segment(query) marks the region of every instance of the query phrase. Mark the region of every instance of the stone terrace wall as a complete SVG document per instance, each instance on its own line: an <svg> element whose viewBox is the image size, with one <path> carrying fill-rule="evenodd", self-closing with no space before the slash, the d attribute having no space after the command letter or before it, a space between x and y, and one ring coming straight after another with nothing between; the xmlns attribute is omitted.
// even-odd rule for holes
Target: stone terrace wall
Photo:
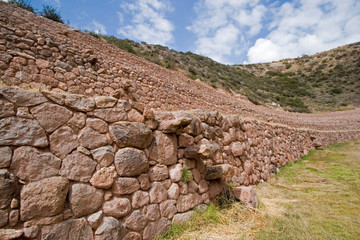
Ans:
<svg viewBox="0 0 360 240"><path fill-rule="evenodd" d="M195 207L207 203L220 194L230 181L236 186L248 186L266 180L283 165L290 161L294 161L316 147L340 141L360 139L360 131L337 131L331 132L309 131L268 124L256 121L244 121L236 115L222 115L218 112L205 112L201 110L169 112L155 111L137 102L102 96L92 98L84 95L55 93L46 91L38 92L9 87L2 87L0 94L0 239L21 238L30 239L152 239L166 229L173 222L181 221L189 217ZM189 181L183 182L183 172L191 173Z"/></svg>
<svg viewBox="0 0 360 240"><path fill-rule="evenodd" d="M338 113L312 114L301 114L270 110L264 107L256 106L248 101L240 100L226 92L212 87L204 83L198 83L188 78L182 73L166 69L107 44L87 34L75 30L63 24L58 23L0 1L0 84L25 88L34 88L88 95L89 96L102 95L121 96L127 99L134 99L151 107L166 110L179 110L199 108L209 111L215 110L225 113L234 113L265 121L269 121L296 127L302 127L327 130L360 129L360 109Z"/></svg>

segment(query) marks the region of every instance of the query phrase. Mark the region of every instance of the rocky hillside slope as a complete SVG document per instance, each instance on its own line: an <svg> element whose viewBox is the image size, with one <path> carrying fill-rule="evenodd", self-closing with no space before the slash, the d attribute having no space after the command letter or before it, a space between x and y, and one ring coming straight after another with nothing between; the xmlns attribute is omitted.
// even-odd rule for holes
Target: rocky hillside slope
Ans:
<svg viewBox="0 0 360 240"><path fill-rule="evenodd" d="M165 110L190 109L216 110L223 113L236 113L244 117L297 127L319 129L360 129L360 109L344 112L317 114L301 114L272 110L262 106L257 106L246 100L241 96L234 95L220 89L201 82L194 81L181 72L165 68L138 57L84 33L75 30L67 26L1 2L0 16L1 32L1 65L0 72L2 85L18 85L24 88L33 88L91 95L115 95L145 104L149 107L158 108Z"/></svg>
<svg viewBox="0 0 360 240"><path fill-rule="evenodd" d="M216 62L206 57L188 52L184 53L169 49L163 46L143 43L137 43L127 39L123 40L114 37L98 35L89 33L97 38L164 67L182 72L194 80L198 79L210 84L214 88L221 88L244 95L255 104L260 104L270 107L296 112L309 112L343 110L360 106L360 84L357 80L360 76L360 42L340 47L332 50L309 56L293 59L287 59L276 62L262 64L240 65L224 65Z"/></svg>

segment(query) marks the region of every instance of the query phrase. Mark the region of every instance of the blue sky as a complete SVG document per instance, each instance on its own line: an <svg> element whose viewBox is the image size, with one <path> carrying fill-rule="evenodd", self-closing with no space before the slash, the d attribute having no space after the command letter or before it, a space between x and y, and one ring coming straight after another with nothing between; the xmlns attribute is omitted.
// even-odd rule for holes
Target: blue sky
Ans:
<svg viewBox="0 0 360 240"><path fill-rule="evenodd" d="M346 44L360 41L360 0L294 0L288 1L278 0L174 0L135 0L129 1L113 0L30 0L31 5L39 11L44 3L58 8L64 20L69 20L71 27L83 30L89 30L108 35L113 35L119 38L127 38L139 42L143 41L153 44L160 44L179 51L189 51L209 57L219 62L227 64L236 64L266 62L312 54Z"/></svg>

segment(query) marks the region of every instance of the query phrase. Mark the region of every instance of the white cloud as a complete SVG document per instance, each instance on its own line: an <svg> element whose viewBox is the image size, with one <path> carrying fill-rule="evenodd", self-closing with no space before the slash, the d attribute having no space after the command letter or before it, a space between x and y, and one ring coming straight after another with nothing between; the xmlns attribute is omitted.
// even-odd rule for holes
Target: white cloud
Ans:
<svg viewBox="0 0 360 240"><path fill-rule="evenodd" d="M231 63L230 58L236 56L240 57L246 50L250 38L258 34L262 27L262 20L267 10L264 5L260 4L258 0L199 0L195 5L195 12L197 13L197 17L187 29L195 33L197 38L195 52L201 54L208 56L219 62L226 63Z"/></svg>
<svg viewBox="0 0 360 240"><path fill-rule="evenodd" d="M269 25L269 34L264 38L258 39L248 52L248 59L250 63L273 61L285 58L296 57L306 54L312 54L346 44L360 40L360 2L357 0L296 0L291 3L287 2L277 8L272 9L273 15L273 20Z"/></svg>
<svg viewBox="0 0 360 240"><path fill-rule="evenodd" d="M85 29L89 31L92 31L97 34L103 34L103 35L107 34L106 29L104 25L100 23L95 20L93 20L90 25L86 26Z"/></svg>
<svg viewBox="0 0 360 240"><path fill-rule="evenodd" d="M131 14L132 19L130 24L122 27L118 29L117 33L123 35L128 38L154 44L158 44L167 45L173 41L173 34L174 26L168 19L167 20L165 14L173 10L168 0L137 0L132 3L124 3L122 7L126 13Z"/></svg>

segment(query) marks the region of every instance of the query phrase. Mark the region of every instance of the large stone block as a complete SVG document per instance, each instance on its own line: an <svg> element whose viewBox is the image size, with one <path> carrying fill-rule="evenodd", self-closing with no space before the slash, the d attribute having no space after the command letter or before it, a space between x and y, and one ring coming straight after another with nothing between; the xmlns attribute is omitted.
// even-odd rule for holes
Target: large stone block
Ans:
<svg viewBox="0 0 360 240"><path fill-rule="evenodd" d="M103 205L103 211L105 215L112 216L118 218L120 218L126 216L131 210L131 206L130 201L126 198L122 198L114 197L112 200L108 201L106 201Z"/></svg>
<svg viewBox="0 0 360 240"><path fill-rule="evenodd" d="M137 209L142 207L148 204L150 199L148 193L144 191L136 191L132 196L131 202L134 209Z"/></svg>
<svg viewBox="0 0 360 240"><path fill-rule="evenodd" d="M147 218L138 210L134 210L128 217L126 217L124 224L125 227L130 230L139 232L140 231L143 229L144 229L148 222Z"/></svg>
<svg viewBox="0 0 360 240"><path fill-rule="evenodd" d="M102 190L99 190L94 187L84 184L76 184L72 185L69 197L69 200L72 211L75 217L79 217L87 215L93 213L102 205L103 199L103 194Z"/></svg>
<svg viewBox="0 0 360 240"><path fill-rule="evenodd" d="M79 139L80 145L86 148L90 149L94 149L107 145L108 141L105 134L102 134L98 132L92 128L88 127L86 127L80 131L78 139Z"/></svg>
<svg viewBox="0 0 360 240"><path fill-rule="evenodd" d="M14 105L10 102L6 100L1 97L0 98L0 118L14 116L15 114Z"/></svg>
<svg viewBox="0 0 360 240"><path fill-rule="evenodd" d="M97 163L87 156L79 152L75 151L69 155L63 160L60 172L61 175L66 177L69 179L74 181L87 182L89 181L94 171Z"/></svg>
<svg viewBox="0 0 360 240"><path fill-rule="evenodd" d="M12 151L10 147L0 147L0 168L5 168L10 166L10 164L12 157Z"/></svg>
<svg viewBox="0 0 360 240"><path fill-rule="evenodd" d="M185 212L191 209L195 206L195 200L193 194L188 194L186 195L182 195L178 198L177 203L177 211L180 212Z"/></svg>
<svg viewBox="0 0 360 240"><path fill-rule="evenodd" d="M149 222L145 228L143 234L143 240L151 240L155 238L156 236L160 236L161 235L170 227L171 223L168 219L163 217L163 218L153 222Z"/></svg>
<svg viewBox="0 0 360 240"><path fill-rule="evenodd" d="M66 155L79 146L79 142L77 138L77 136L71 128L67 126L64 126L58 129L50 135L50 148L51 152L62 159L66 157Z"/></svg>
<svg viewBox="0 0 360 240"><path fill-rule="evenodd" d="M149 175L150 181L154 182L155 181L161 181L166 179L167 177L168 179L168 168L164 165L155 165L155 166L150 168Z"/></svg>
<svg viewBox="0 0 360 240"><path fill-rule="evenodd" d="M47 138L46 133L36 120L22 118L16 117L8 117L0 120L0 145L10 145L23 146L25 145L37 147L46 147L49 143Z"/></svg>
<svg viewBox="0 0 360 240"><path fill-rule="evenodd" d="M179 111L169 114L155 114L155 118L160 122L158 129L166 133L175 133L179 131L189 125L192 121L194 117L193 115L187 112L183 111Z"/></svg>
<svg viewBox="0 0 360 240"><path fill-rule="evenodd" d="M105 146L90 151L93 157L102 167L106 167L113 163L114 159L114 149L110 146Z"/></svg>
<svg viewBox="0 0 360 240"><path fill-rule="evenodd" d="M64 107L54 104L48 103L44 103L31 109L31 112L36 119L44 129L48 132L52 132L67 122L72 117L73 113Z"/></svg>
<svg viewBox="0 0 360 240"><path fill-rule="evenodd" d="M249 186L251 187L235 187L233 190L233 194L236 199L240 201L247 206L251 207L256 208L257 202L256 192L254 188L254 187Z"/></svg>
<svg viewBox="0 0 360 240"><path fill-rule="evenodd" d="M167 191L163 185L164 184L157 182L153 182L151 188L149 192L150 198L150 203L159 203L167 199Z"/></svg>
<svg viewBox="0 0 360 240"><path fill-rule="evenodd" d="M126 232L125 229L119 221L113 217L104 217L103 221L99 227L97 229L95 233L95 240L103 240L122 239Z"/></svg>
<svg viewBox="0 0 360 240"><path fill-rule="evenodd" d="M18 148L14 150L14 153L10 168L15 174L19 179L27 183L58 175L59 170L61 165L61 159L49 152L44 152L32 147L27 146L23 146Z"/></svg>
<svg viewBox="0 0 360 240"><path fill-rule="evenodd" d="M135 176L139 175L148 171L149 167L149 163L147 158L143 151L133 148L123 148L118 151L115 156L115 166L117 171L120 176Z"/></svg>
<svg viewBox="0 0 360 240"><path fill-rule="evenodd" d="M116 194L120 195L125 194L130 194L140 189L140 185L137 179L135 178L125 178L119 177L121 178L116 179L113 185L112 190L113 193Z"/></svg>
<svg viewBox="0 0 360 240"><path fill-rule="evenodd" d="M111 167L104 167L97 171L95 173L90 180L90 183L94 186L98 188L107 189L111 187L117 175L117 174L116 170L114 166L109 166Z"/></svg>
<svg viewBox="0 0 360 240"><path fill-rule="evenodd" d="M91 228L85 218L81 218L79 219L71 219L64 222L46 226L43 227L41 231L41 239L45 240L56 239L63 240L67 239L71 239L76 240L74 239L89 240L93 240L93 233Z"/></svg>
<svg viewBox="0 0 360 240"><path fill-rule="evenodd" d="M69 183L67 179L62 177L51 177L36 182L30 183L24 186L21 191L20 200L20 210L21 220L24 221L32 219L38 217L47 217L56 215L62 212L67 194L68 193Z"/></svg>
<svg viewBox="0 0 360 240"><path fill-rule="evenodd" d="M127 119L127 115L126 111L122 108L114 107L116 108L100 109L95 109L93 113L94 113L94 116L102 119L107 122L112 123L122 121L126 121Z"/></svg>
<svg viewBox="0 0 360 240"><path fill-rule="evenodd" d="M118 122L110 126L110 134L114 142L116 143L118 147L133 147L141 149L147 148L151 144L152 138L152 131L145 124L136 122Z"/></svg>
<svg viewBox="0 0 360 240"><path fill-rule="evenodd" d="M65 105L79 111L87 112L92 111L95 107L95 102L93 98L88 97L84 95L74 94L67 94L65 100Z"/></svg>
<svg viewBox="0 0 360 240"><path fill-rule="evenodd" d="M177 140L176 135L172 134L165 134L159 131L155 131L154 133L154 137L150 150L150 159L156 161L161 164L167 165L171 165L176 164L177 160Z"/></svg>
<svg viewBox="0 0 360 240"><path fill-rule="evenodd" d="M19 88L9 87L2 87L0 90L0 94L2 95L11 102L16 104L17 106L22 107L27 107L37 105L45 102L48 100L42 94L35 92Z"/></svg>
<svg viewBox="0 0 360 240"><path fill-rule="evenodd" d="M227 164L219 164L221 165L210 166L206 167L206 169L204 175L204 179L207 180L223 179L227 178L228 175L232 175L230 174L233 173L233 168L231 165Z"/></svg>

